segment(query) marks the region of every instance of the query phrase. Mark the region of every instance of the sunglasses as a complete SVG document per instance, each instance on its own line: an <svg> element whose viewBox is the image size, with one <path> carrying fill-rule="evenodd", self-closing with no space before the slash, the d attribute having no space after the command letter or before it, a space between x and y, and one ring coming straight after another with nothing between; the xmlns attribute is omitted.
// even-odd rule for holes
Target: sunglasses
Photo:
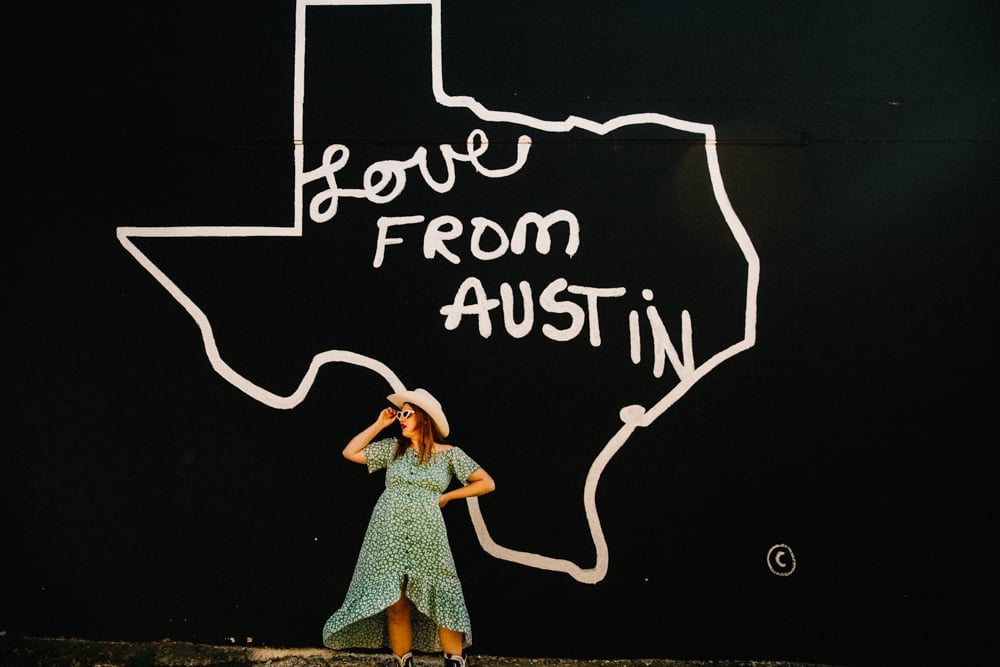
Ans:
<svg viewBox="0 0 1000 667"><path fill-rule="evenodd" d="M413 410L406 409L397 411L396 416L397 419L401 420L409 418L410 416L414 414Z"/></svg>

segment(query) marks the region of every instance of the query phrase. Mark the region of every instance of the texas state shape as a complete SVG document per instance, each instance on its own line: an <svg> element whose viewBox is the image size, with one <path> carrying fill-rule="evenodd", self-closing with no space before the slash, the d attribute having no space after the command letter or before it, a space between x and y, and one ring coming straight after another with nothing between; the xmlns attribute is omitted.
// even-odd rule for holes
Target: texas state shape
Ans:
<svg viewBox="0 0 1000 667"><path fill-rule="evenodd" d="M292 409L305 400L321 369L332 363L365 368L384 379L387 392L405 388L404 374L418 385L441 381L455 393L441 397L451 411L474 412L494 385L522 387L515 395L489 397L504 419L491 418L485 433L475 433L477 447L494 444L521 458L542 446L550 461L577 456L587 531L596 556L593 566L501 544L489 531L477 500L468 505L481 546L497 558L564 573L590 584L605 578L610 560L596 502L600 475L636 428L649 426L706 374L754 344L759 266L755 251L722 186L713 127L656 113L635 113L599 121L573 116L558 120L487 108L476 100L444 92L440 2L305 2L297 6L294 101L294 184L291 223L118 228L121 245L186 309L200 331L208 361L219 375L252 398L277 409ZM393 43L385 30L387 11L396 26L414 38ZM438 379L434 370L457 365L469 372ZM518 449L525 423L531 424L535 439ZM584 447L560 446L561 439L587 443ZM396 329L421 332L418 337L392 334Z"/></svg>

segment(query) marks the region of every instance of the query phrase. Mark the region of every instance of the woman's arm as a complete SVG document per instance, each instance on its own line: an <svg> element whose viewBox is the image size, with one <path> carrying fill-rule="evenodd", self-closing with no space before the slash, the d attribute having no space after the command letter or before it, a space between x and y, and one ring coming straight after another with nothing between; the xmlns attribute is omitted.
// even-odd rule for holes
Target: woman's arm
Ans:
<svg viewBox="0 0 1000 667"><path fill-rule="evenodd" d="M373 440L375 436L385 428L394 422L396 418L396 411L392 408L386 408L381 411L377 420L365 429L353 437L345 447L342 452L344 458L354 463L365 464L367 460L364 450L367 445Z"/></svg>
<svg viewBox="0 0 1000 667"><path fill-rule="evenodd" d="M485 495L495 490L495 483L493 479L482 467L478 468L467 478L468 484L442 494L439 500L439 507L443 507L452 500L463 498Z"/></svg>

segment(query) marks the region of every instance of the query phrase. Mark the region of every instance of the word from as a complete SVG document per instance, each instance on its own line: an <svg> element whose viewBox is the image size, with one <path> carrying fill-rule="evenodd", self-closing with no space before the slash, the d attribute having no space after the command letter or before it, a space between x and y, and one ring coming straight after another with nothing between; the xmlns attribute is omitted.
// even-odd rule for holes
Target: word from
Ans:
<svg viewBox="0 0 1000 667"><path fill-rule="evenodd" d="M564 253L571 257L578 251L580 228L579 223L574 213L564 210L557 210L544 216L534 212L525 212L518 220L510 237L498 223L485 217L473 217L471 221L473 229L470 241L470 252L474 258L483 261L490 261L501 257L510 251L518 255L524 254L527 244L527 233L530 225L536 228L535 250L540 254L548 254L551 248L550 228L555 224L564 223L568 226L568 238ZM423 257L430 260L439 255L454 264L460 264L461 258L447 246L447 242L455 239L463 234L462 221L453 216L443 215L434 218L428 222L423 234ZM378 269L383 264L386 246L405 243L403 238L389 235L390 227L425 223L423 215L407 216L383 216L377 221L378 231L373 266ZM483 249L483 238L489 233L493 238L493 249Z"/></svg>
<svg viewBox="0 0 1000 667"><path fill-rule="evenodd" d="M444 161L446 176L443 181L438 181L431 175L427 162L428 150L422 146L418 147L410 158L402 161L389 159L372 162L364 172L362 188L342 188L337 182L336 174L347 165L350 155L349 147L341 144L330 145L324 151L320 167L303 173L303 183L307 184L320 179L325 179L327 188L310 199L309 212L311 220L318 223L326 222L336 215L341 197L358 198L377 204L382 204L392 201L405 190L407 183L407 172L414 167L418 168L425 184L437 193L445 193L451 190L455 183L455 162L471 163L477 173L488 178L500 178L508 176L520 170L526 162L531 145L531 138L523 134L518 140L515 162L507 167L494 169L483 166L479 159L489 149L489 142L484 130L474 129L466 139L467 152L461 153L446 144L439 145L439 150Z"/></svg>

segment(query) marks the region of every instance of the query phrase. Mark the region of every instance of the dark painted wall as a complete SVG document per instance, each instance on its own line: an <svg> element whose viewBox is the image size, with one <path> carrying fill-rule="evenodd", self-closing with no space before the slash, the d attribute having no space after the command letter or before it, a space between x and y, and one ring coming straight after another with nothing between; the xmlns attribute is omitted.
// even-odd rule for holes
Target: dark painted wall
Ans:
<svg viewBox="0 0 1000 667"><path fill-rule="evenodd" d="M782 3L443 2L444 90L540 120L578 116L599 122L642 111L714 125L724 188L760 259L755 344L705 375L649 426L637 429L603 470L595 498L609 555L606 575L596 584L493 557L482 549L461 503L445 510L481 653L544 656L771 658L862 664L906 663L984 651L995 589L990 469L997 188L997 9L991 3L848 3L826 8ZM318 645L321 623L340 603L380 480L341 460L338 450L384 406L385 379L358 365L329 364L297 405L276 410L235 387L211 367L196 321L115 238L118 227L292 225L295 3L212 2L160 5L113 3L24 12L9 24L27 37L8 84L10 201L3 266L7 340L3 482L8 556L0 630L41 635ZM381 209L349 201L333 222L306 223L300 239L142 239L138 243L211 317L219 353L238 372L279 395L293 393L315 353L357 349L386 363L406 385L430 387L445 404L458 443L495 476L499 489L479 503L493 538L503 546L593 567L595 556L582 501L588 468L620 424L620 406L656 403L678 380L653 375L648 341L641 364L631 363L626 322L647 287L673 336L690 308L698 363L740 339L747 270L714 205L703 146L688 135L648 125L603 136L533 130L532 158L517 177L488 180L460 170L447 197L409 185L407 195ZM307 170L331 142L351 145L354 183L372 160L463 140L474 127L486 130L498 165L508 165L522 127L435 105L431 90L427 7L353 9L310 25L305 112ZM499 283L527 280L537 292L559 275L578 285L628 288L628 296L601 302L602 345L546 338L539 327L569 321L539 312L536 328L521 340L505 333L497 313L489 340L468 319L449 332L439 311L467 276L478 277L496 299ZM580 251L479 261L467 255L468 231L454 246L463 263L423 259L418 233L387 249L383 267L372 267L378 215L487 216L511 230L517 215L571 209L581 220ZM776 577L765 556L778 543L795 551L796 571Z"/></svg>

